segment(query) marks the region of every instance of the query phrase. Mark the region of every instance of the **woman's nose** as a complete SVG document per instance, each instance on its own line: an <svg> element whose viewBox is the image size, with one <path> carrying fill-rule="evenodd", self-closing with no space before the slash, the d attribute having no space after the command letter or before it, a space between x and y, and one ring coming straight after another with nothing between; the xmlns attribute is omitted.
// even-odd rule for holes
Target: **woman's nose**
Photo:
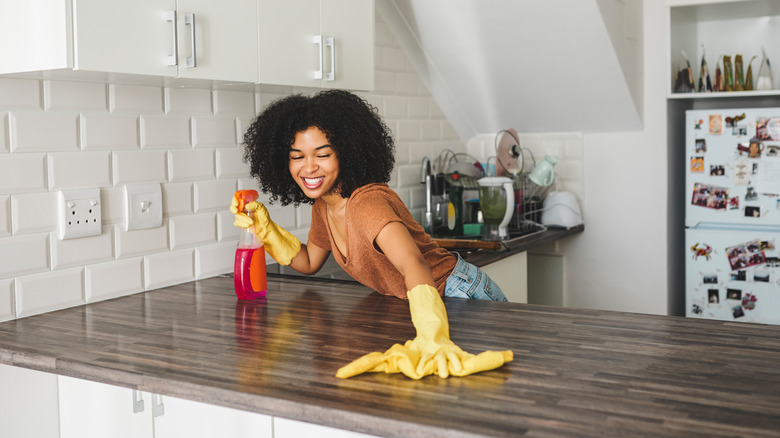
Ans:
<svg viewBox="0 0 780 438"><path fill-rule="evenodd" d="M314 158L312 157L308 157L304 159L304 170L308 172L311 172L317 169L317 164Z"/></svg>

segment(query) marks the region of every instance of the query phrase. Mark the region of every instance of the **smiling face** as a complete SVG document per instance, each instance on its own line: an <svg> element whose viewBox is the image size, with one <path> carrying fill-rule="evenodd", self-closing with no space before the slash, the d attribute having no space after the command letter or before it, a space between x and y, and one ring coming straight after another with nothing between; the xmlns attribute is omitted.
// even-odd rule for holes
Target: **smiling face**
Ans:
<svg viewBox="0 0 780 438"><path fill-rule="evenodd" d="M297 133L289 154L289 171L293 178L308 198L315 199L325 196L339 197L336 183L339 173L339 162L334 149L323 132L315 127L311 127L304 131Z"/></svg>

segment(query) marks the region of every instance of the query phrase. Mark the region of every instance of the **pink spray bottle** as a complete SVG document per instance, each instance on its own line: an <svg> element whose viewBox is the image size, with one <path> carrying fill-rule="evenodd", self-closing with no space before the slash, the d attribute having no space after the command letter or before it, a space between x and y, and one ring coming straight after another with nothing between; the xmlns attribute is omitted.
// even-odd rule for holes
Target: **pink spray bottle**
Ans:
<svg viewBox="0 0 780 438"><path fill-rule="evenodd" d="M234 282L236 295L240 299L251 299L265 297L267 292L267 278L264 248L262 242L258 240L252 227L242 229L235 255L234 272ZM238 209L253 218L253 212L246 211L245 205L256 200L259 196L256 190L239 190L234 195L238 201Z"/></svg>

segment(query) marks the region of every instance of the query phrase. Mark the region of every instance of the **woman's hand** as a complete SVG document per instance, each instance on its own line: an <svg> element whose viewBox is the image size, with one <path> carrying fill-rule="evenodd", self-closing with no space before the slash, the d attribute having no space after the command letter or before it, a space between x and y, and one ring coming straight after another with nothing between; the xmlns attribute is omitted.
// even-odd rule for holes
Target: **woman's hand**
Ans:
<svg viewBox="0 0 780 438"><path fill-rule="evenodd" d="M301 241L282 227L273 222L270 218L267 208L261 203L255 201L247 203L244 207L247 213L238 210L240 202L234 196L231 205L230 210L235 216L235 220L234 225L245 229L253 226L253 230L255 234L263 243L264 248L272 258L282 265L289 265L301 250Z"/></svg>

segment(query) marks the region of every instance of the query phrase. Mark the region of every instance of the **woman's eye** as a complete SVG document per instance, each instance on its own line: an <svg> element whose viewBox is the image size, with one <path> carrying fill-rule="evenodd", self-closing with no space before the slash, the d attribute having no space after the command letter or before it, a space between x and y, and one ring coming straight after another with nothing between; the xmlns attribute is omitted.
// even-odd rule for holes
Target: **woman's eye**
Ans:
<svg viewBox="0 0 780 438"><path fill-rule="evenodd" d="M330 157L331 154L320 154L322 155L318 155L317 158L325 159L326 158Z"/></svg>
<svg viewBox="0 0 780 438"><path fill-rule="evenodd" d="M295 161L300 160L304 157L298 156L292 156L291 155L290 160Z"/></svg>

